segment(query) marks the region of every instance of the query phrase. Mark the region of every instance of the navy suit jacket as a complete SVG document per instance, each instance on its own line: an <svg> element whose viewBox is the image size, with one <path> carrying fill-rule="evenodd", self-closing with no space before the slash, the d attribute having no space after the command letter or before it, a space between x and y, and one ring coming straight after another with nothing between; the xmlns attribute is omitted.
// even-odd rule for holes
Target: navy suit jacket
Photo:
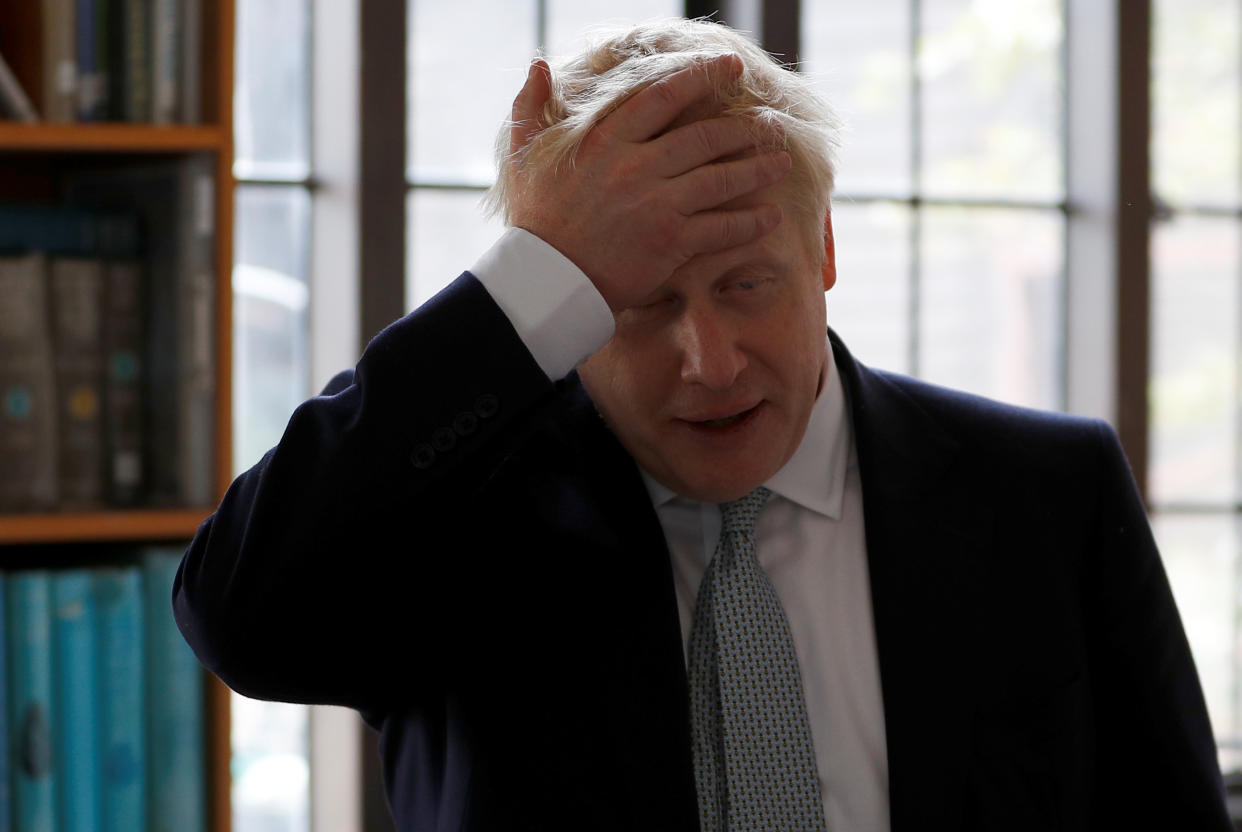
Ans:
<svg viewBox="0 0 1242 832"><path fill-rule="evenodd" d="M389 802L400 830L696 830L685 669L670 562L659 523L634 463L600 418L576 376L550 382L477 280L468 275L373 339L357 366L296 410L279 445L236 481L189 546L173 591L177 621L202 662L233 688L251 697L352 706L379 730ZM1115 435L1103 422L1014 408L866 368L830 333L855 428L886 732L892 830L1229 830L1215 750L1196 673L1145 514Z"/></svg>

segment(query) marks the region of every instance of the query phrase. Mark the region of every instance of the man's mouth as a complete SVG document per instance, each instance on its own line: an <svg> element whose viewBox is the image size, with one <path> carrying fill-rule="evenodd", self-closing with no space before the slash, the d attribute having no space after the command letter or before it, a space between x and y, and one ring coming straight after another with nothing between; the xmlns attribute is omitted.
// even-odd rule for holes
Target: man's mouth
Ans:
<svg viewBox="0 0 1242 832"><path fill-rule="evenodd" d="M725 417L703 420L696 420L691 423L696 426L717 429L721 429L731 427L745 420L758 410L758 404L752 407Z"/></svg>

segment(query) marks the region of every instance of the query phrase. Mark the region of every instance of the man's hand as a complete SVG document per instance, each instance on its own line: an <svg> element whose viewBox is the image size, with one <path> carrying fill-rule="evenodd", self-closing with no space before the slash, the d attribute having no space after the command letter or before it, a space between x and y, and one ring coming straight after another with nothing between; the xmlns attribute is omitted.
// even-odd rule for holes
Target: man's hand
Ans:
<svg viewBox="0 0 1242 832"><path fill-rule="evenodd" d="M784 151L727 159L754 149L753 127L740 118L703 118L667 131L692 105L707 101L719 84L734 80L742 70L739 58L729 55L676 72L637 93L593 127L573 161L557 170L523 171L512 205L513 224L534 233L574 262L594 284L615 314L644 300L690 258L750 242L774 229L782 219L780 206L773 204L723 210L724 203L781 181L790 169L790 158ZM525 146L542 128L538 117L550 94L551 76L546 62L534 61L525 84L513 104L511 152Z"/></svg>

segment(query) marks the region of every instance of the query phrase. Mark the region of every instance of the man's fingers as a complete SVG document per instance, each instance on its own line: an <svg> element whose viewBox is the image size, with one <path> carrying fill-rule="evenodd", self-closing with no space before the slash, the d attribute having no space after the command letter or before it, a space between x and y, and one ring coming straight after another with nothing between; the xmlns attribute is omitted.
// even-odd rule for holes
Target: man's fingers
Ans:
<svg viewBox="0 0 1242 832"><path fill-rule="evenodd" d="M739 117L719 117L698 120L674 129L652 142L651 148L657 155L656 174L671 178L726 156L734 155L753 148L757 140L755 123Z"/></svg>
<svg viewBox="0 0 1242 832"><path fill-rule="evenodd" d="M661 132L692 104L710 94L723 83L737 78L743 69L739 57L730 54L717 57L709 61L694 64L659 80L640 91L624 103L602 123L614 137L622 141L635 142L646 141Z"/></svg>
<svg viewBox="0 0 1242 832"><path fill-rule="evenodd" d="M515 153L526 145L543 126L540 119L543 108L551 94L551 74L547 63L542 59L536 59L531 64L524 86L515 98L511 114L510 153Z"/></svg>
<svg viewBox="0 0 1242 832"><path fill-rule="evenodd" d="M763 204L751 208L723 211L702 212L688 219L683 238L687 257L727 249L748 243L770 232L781 223L783 215L781 207L775 204Z"/></svg>
<svg viewBox="0 0 1242 832"><path fill-rule="evenodd" d="M788 175L791 165L790 156L782 150L725 162L703 165L674 179L673 203L681 213L689 215L716 208L732 200L779 182Z"/></svg>

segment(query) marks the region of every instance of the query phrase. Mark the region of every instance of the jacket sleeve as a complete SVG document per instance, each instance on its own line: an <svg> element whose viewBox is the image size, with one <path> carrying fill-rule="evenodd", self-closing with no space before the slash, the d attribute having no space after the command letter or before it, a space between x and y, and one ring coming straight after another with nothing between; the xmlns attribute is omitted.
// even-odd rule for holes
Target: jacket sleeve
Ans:
<svg viewBox="0 0 1242 832"><path fill-rule="evenodd" d="M1231 831L1214 740L1197 673L1144 508L1115 432L1100 423L1103 475L1095 561L1087 578L1093 605L1087 612L1092 671L1091 687L1098 745L1092 828L1207 830Z"/></svg>
<svg viewBox="0 0 1242 832"><path fill-rule="evenodd" d="M428 303L386 328L366 348L355 370L338 375L323 393L296 408L278 445L232 483L216 511L204 521L186 552L173 587L173 608L180 630L205 666L233 689L256 698L349 705L365 711L383 707L393 697L404 696L436 667L438 636L452 593L444 592L453 572L451 519L493 473L529 427L539 403L548 401L554 388L483 287L468 272Z"/></svg>

